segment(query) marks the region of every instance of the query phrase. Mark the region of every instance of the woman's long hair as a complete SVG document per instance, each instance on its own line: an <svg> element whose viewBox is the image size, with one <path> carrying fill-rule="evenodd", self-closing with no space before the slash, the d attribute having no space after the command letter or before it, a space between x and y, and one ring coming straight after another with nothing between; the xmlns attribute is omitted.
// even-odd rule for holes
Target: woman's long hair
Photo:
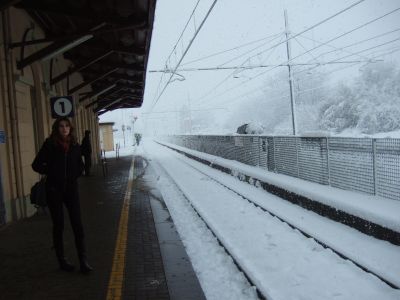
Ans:
<svg viewBox="0 0 400 300"><path fill-rule="evenodd" d="M55 142L61 139L61 136L59 132L59 128L60 122L64 121L67 122L70 128L69 138L72 145L77 143L76 135L75 137L74 131L75 131L71 121L66 117L61 117L56 119L52 126L52 131L50 135L50 138Z"/></svg>

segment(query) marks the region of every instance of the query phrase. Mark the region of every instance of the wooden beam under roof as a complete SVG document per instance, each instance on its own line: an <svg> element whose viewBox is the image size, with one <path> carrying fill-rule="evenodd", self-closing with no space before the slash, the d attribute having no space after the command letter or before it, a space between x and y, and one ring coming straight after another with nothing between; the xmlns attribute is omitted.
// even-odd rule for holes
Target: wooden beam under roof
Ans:
<svg viewBox="0 0 400 300"><path fill-rule="evenodd" d="M86 68L102 59L107 56L114 52L111 50L112 51L108 51L101 55L85 63L79 65L55 77L50 80L50 85L53 85L64 79L70 75L76 72L78 72Z"/></svg>
<svg viewBox="0 0 400 300"><path fill-rule="evenodd" d="M97 89L87 94L79 99L79 102L82 102L87 99L90 98L94 97L101 93L102 94L106 92L106 91L113 90L116 88L116 84L111 84L103 88Z"/></svg>
<svg viewBox="0 0 400 300"><path fill-rule="evenodd" d="M123 26L107 28L100 28L95 30L89 30L77 32L71 34L61 35L39 39L32 40L20 42L15 42L10 44L9 47L12 48L25 46L53 42L62 41L79 38L79 37L90 34L91 35L96 36L104 34L127 30L135 28L135 25L127 25ZM130 54L143 55L143 49L139 47L133 47L123 47L122 48L118 47L114 50L117 52L124 52L131 51ZM105 49L103 44L96 47L101 48ZM102 27L106 24L103 21ZM92 45L95 47L96 45Z"/></svg>
<svg viewBox="0 0 400 300"><path fill-rule="evenodd" d="M116 86L113 90L103 94L102 97L105 98L110 97L114 95L120 95L121 93L125 93L136 96L137 95L142 95L141 90L139 90L139 92L140 93L134 92L127 92L126 89L118 85L118 82ZM138 90L134 90L137 91L138 91Z"/></svg>
<svg viewBox="0 0 400 300"><path fill-rule="evenodd" d="M117 68L116 68L109 71L97 76L97 77L88 81L85 81L77 86L73 88L68 91L68 94L71 94L86 86L91 84L105 77L106 77L115 72L119 69Z"/></svg>
<svg viewBox="0 0 400 300"><path fill-rule="evenodd" d="M73 44L73 43L79 41L77 40L67 40L69 41L57 42L52 44L40 50L39 50L27 57L18 62L17 63L17 67L18 69L22 69L39 60L45 59L47 57ZM72 47L75 47L79 45L80 44L77 44ZM85 36L80 37L85 39Z"/></svg>
<svg viewBox="0 0 400 300"><path fill-rule="evenodd" d="M144 64L142 63L132 63L130 64L118 62L114 62L110 60L105 60L101 62L101 65L105 67L119 67L117 68L133 71L142 73L143 71L144 73ZM63 56L67 59L73 60L73 61L78 63L81 64L85 63L87 60L87 58L83 57L71 52L68 52Z"/></svg>
<svg viewBox="0 0 400 300"><path fill-rule="evenodd" d="M10 7L11 6L18 4L21 0L0 0L0 11L4 10Z"/></svg>
<svg viewBox="0 0 400 300"><path fill-rule="evenodd" d="M16 7L24 9L28 11L32 11L41 12L48 14L52 14L66 16L74 18L80 18L85 20L89 20L94 22L101 21L109 23L107 24L120 25L131 25L136 27L134 28L143 28L147 26L147 22L146 18L140 18L141 14L134 14L128 17L114 16L110 14L108 15L93 15L93 10L83 9L77 9L63 5L56 4L52 6L42 0L40 1L19 1L13 0L15 1L7 1L10 2L16 2ZM6 2L6 0L2 0Z"/></svg>
<svg viewBox="0 0 400 300"><path fill-rule="evenodd" d="M123 74L119 74L113 73L114 74L110 74L109 78L113 78L114 79L130 81L135 83L138 84L142 83L143 79L143 76L131 76ZM84 74L89 74L95 76L97 76L101 73L90 70L85 70L81 72Z"/></svg>

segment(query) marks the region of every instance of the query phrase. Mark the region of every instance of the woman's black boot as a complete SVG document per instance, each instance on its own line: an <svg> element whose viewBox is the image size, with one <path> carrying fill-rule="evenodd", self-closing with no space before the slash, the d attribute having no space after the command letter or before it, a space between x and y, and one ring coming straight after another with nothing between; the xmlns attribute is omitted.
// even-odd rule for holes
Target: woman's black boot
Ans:
<svg viewBox="0 0 400 300"><path fill-rule="evenodd" d="M70 272L74 271L75 268L74 265L73 265L66 260L66 258L63 258L59 259L59 265L61 270L68 272Z"/></svg>
<svg viewBox="0 0 400 300"><path fill-rule="evenodd" d="M88 263L86 258L84 257L80 259L80 272L85 274L90 273L90 272L94 270L93 269Z"/></svg>

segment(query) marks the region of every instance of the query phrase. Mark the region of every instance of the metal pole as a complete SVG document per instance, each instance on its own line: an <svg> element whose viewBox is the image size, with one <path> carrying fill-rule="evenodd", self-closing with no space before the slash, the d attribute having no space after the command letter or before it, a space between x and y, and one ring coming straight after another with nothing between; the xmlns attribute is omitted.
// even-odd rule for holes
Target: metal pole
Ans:
<svg viewBox="0 0 400 300"><path fill-rule="evenodd" d="M122 125L123 139L124 143L124 147L126 147L125 140L125 125Z"/></svg>
<svg viewBox="0 0 400 300"><path fill-rule="evenodd" d="M374 191L374 195L377 195L377 169L376 146L376 139L372 139L372 150L373 170L373 175Z"/></svg>
<svg viewBox="0 0 400 300"><path fill-rule="evenodd" d="M295 104L294 90L293 83L293 76L290 62L291 60L291 52L289 36L290 35L288 23L287 11L286 9L284 10L285 24L286 46L287 50L287 55L288 61L287 65L289 73L289 79L290 93L291 105L292 123L293 135L296 135L296 125Z"/></svg>
<svg viewBox="0 0 400 300"><path fill-rule="evenodd" d="M274 136L272 137L273 143L273 151L274 167L274 172L277 173L277 165L275 153L276 153L275 142L275 138Z"/></svg>
<svg viewBox="0 0 400 300"><path fill-rule="evenodd" d="M327 165L328 181L328 185L331 186L331 181L330 162L329 153L330 155L329 139L327 136L326 139L327 155L326 153L327 157Z"/></svg>

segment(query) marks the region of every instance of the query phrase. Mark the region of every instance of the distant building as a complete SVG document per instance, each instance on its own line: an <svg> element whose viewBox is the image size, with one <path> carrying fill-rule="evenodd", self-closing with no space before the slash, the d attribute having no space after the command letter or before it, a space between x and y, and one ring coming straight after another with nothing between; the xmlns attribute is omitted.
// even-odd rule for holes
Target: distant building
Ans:
<svg viewBox="0 0 400 300"><path fill-rule="evenodd" d="M100 141L101 149L107 151L113 151L114 149L114 145L113 128L114 122L106 122L104 123L99 123L100 137Z"/></svg>

